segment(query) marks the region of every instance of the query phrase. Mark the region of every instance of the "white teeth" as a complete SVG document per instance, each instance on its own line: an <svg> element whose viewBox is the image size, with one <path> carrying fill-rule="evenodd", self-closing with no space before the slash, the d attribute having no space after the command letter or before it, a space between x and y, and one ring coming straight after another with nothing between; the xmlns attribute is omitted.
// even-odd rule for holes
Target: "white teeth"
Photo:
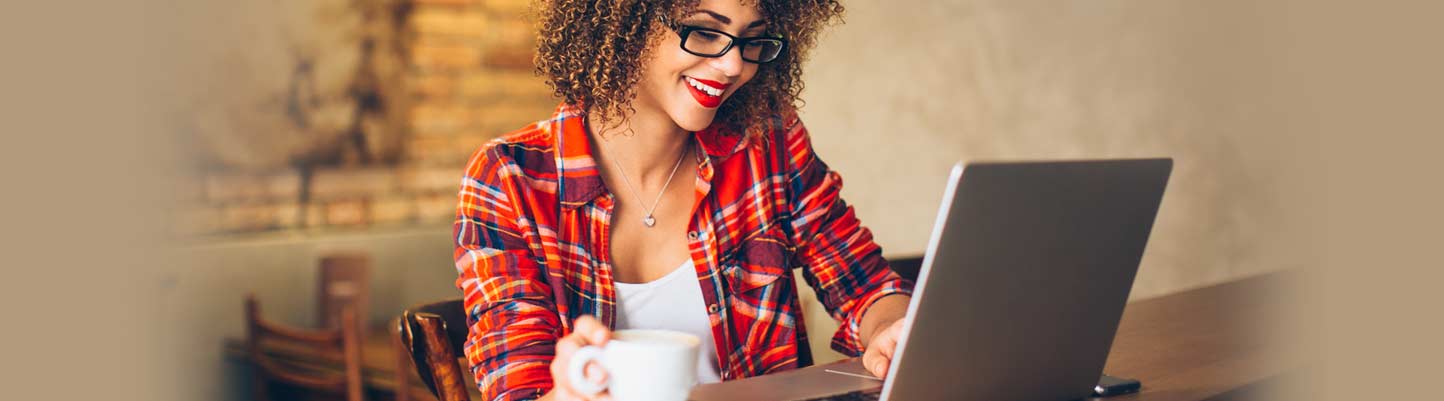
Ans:
<svg viewBox="0 0 1444 401"><path fill-rule="evenodd" d="M720 96L723 92L723 90L710 87L690 77L685 77L688 84L698 89L711 96Z"/></svg>

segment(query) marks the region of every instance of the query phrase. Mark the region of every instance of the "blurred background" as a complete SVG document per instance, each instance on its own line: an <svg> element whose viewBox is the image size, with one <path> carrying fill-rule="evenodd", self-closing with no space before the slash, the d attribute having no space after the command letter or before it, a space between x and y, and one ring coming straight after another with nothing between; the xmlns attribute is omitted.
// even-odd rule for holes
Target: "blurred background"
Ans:
<svg viewBox="0 0 1444 401"><path fill-rule="evenodd" d="M126 284L114 308L92 327L144 326L117 334L127 351L106 361L105 373L135 369L159 399L242 400L252 396L243 299L253 293L268 320L312 328L325 318L318 304L329 296L365 296L358 324L372 339L406 306L456 296L450 232L460 174L467 155L490 139L548 115L557 102L531 68L533 37L529 0L156 1L133 7L110 5L84 13L90 19L138 25L134 33L109 38L132 46L86 54L76 65L116 63L105 76L58 72L72 78L60 93L85 93L85 83L114 78L141 100L92 105L146 121L98 118L101 125L146 132L137 140L110 138L94 142L98 153L137 149L140 156L114 160L124 173L80 191L125 194L103 205L105 239L91 252L112 249L125 269L96 268L92 256L79 263ZM1313 270L1324 258L1320 209L1329 190L1321 134L1342 128L1323 122L1337 111L1380 112L1366 107L1341 107L1330 100L1379 88L1361 76L1386 78L1397 68L1420 74L1431 66L1400 61L1360 73L1347 69L1372 51L1397 50L1386 41L1358 40L1357 27L1414 41L1432 36L1411 29L1422 20L1369 13L1389 9L1281 1L1031 1L953 0L903 3L847 0L846 22L826 32L806 66L803 117L821 157L845 178L844 195L891 259L917 257L923 252L949 165L960 160L1174 157L1176 167L1130 299L1145 299L1272 272ZM363 285L332 293L320 272L324 261L339 257L364 268ZM836 359L825 343L836 324L810 306L807 321L817 361ZM106 31L92 24L78 43L107 49ZM1263 326L1258 329L1290 336L1317 328ZM1426 95L1421 111L1438 110L1438 97ZM74 244L73 233L58 228L53 236ZM41 202L67 211L89 206ZM60 268L52 281L76 280ZM1408 53L1438 51L1402 45ZM75 225L94 223L79 212ZM1359 146L1355 156L1379 155Z"/></svg>
<svg viewBox="0 0 1444 401"><path fill-rule="evenodd" d="M274 319L298 324L316 321L317 260L331 252L361 252L371 256L369 326L380 326L407 305L459 295L453 284L450 229L461 168L472 151L491 138L547 116L557 103L530 64L534 41L527 0L312 0L179 4L175 16L197 24L174 33L190 72L176 97L188 100L174 120L185 167L172 181L178 202L174 234L188 239L183 256L199 263L165 272L165 312L182 322L187 352L179 363L195 368L195 396L219 400L245 393L245 364L223 358L222 340L244 335L240 297L253 291ZM1177 167L1132 296L1150 297L1271 271L1305 267L1287 247L1297 247L1302 218L1288 206L1304 184L1288 178L1310 174L1309 141L1281 128L1271 116L1290 106L1277 87L1273 32L1286 12L1247 2L1137 1L1067 2L1021 1L939 1L900 6L880 1L850 1L845 23L826 33L807 66L804 118L821 156L846 179L844 195L890 257L913 257L923 253L949 166L958 160L1174 157ZM819 362L839 358L826 344L837 324L811 303L807 321Z"/></svg>

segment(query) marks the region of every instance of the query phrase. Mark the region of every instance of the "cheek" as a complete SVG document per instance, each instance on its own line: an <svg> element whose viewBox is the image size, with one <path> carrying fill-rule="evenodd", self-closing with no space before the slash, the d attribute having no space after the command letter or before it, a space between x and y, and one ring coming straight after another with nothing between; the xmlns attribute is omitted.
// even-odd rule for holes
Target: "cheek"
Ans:
<svg viewBox="0 0 1444 401"><path fill-rule="evenodd" d="M644 67L646 69L644 73L655 84L665 87L669 87L677 82L681 77L683 71L695 65L695 60L689 60L684 57L679 57L674 54L658 55L650 60Z"/></svg>
<svg viewBox="0 0 1444 401"><path fill-rule="evenodd" d="M760 71L760 67L755 64L747 63L750 64L744 67L739 77L736 87L738 90L752 81Z"/></svg>
<svg viewBox="0 0 1444 401"><path fill-rule="evenodd" d="M638 85L642 95L651 97L657 100L665 99L671 96L672 91L676 88L679 78L675 63L665 60L660 57L655 57L640 66L643 68L641 80Z"/></svg>

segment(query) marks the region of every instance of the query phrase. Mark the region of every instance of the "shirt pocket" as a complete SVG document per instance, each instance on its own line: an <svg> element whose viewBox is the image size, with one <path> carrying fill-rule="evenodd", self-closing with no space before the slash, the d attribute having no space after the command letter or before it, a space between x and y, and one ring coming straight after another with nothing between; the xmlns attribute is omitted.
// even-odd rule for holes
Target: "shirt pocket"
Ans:
<svg viewBox="0 0 1444 401"><path fill-rule="evenodd" d="M788 241L786 235L781 229L774 226L741 242L738 246L722 259L722 273L733 293L739 293L764 287L775 282L780 278L789 274L791 270L794 248Z"/></svg>
<svg viewBox="0 0 1444 401"><path fill-rule="evenodd" d="M724 258L722 273L730 289L726 299L729 306L729 326L735 346L745 355L736 361L733 378L748 377L797 367L799 332L801 325L797 292L792 275L795 248L787 241L787 237L781 229L773 228L764 231L743 241Z"/></svg>

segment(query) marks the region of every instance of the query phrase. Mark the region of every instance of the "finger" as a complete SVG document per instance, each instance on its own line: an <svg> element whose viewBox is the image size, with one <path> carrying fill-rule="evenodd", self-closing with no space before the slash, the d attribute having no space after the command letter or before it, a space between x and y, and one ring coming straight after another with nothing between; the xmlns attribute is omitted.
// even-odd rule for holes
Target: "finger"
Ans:
<svg viewBox="0 0 1444 401"><path fill-rule="evenodd" d="M885 378L889 365L889 359L879 356L878 356L868 365L868 369L876 378Z"/></svg>
<svg viewBox="0 0 1444 401"><path fill-rule="evenodd" d="M879 339L876 347L880 355L885 358L890 360L893 356L897 345L897 336L892 334L888 334Z"/></svg>
<svg viewBox="0 0 1444 401"><path fill-rule="evenodd" d="M889 326L879 338L882 342L879 346L879 350L884 357L888 359L892 359L899 339L901 338L901 334L903 327L902 320L900 319Z"/></svg>
<svg viewBox="0 0 1444 401"><path fill-rule="evenodd" d="M575 333L561 337L558 341L556 347L556 356L560 357L565 356L569 356L581 348L587 345L585 339L581 336Z"/></svg>
<svg viewBox="0 0 1444 401"><path fill-rule="evenodd" d="M575 333L573 333L559 339L556 345L556 351L552 362L550 368L551 373L557 388L565 390L571 388L567 380L567 369L569 365L571 357L575 352L585 345L585 340Z"/></svg>
<svg viewBox="0 0 1444 401"><path fill-rule="evenodd" d="M599 345L605 344L610 338L610 330L597 319L589 315L583 315L576 320L574 327L574 332L582 335L588 344Z"/></svg>
<svg viewBox="0 0 1444 401"><path fill-rule="evenodd" d="M862 358L862 362L865 368L871 373L876 376L881 377L882 373L879 369L886 364L882 362L886 359L882 356L876 346L869 346L865 351ZM873 344L877 344L875 340Z"/></svg>
<svg viewBox="0 0 1444 401"><path fill-rule="evenodd" d="M880 357L886 360L890 360L893 356L896 346L896 342L891 342L883 341L883 344L878 344L878 353Z"/></svg>
<svg viewBox="0 0 1444 401"><path fill-rule="evenodd" d="M598 325L598 328L588 335L588 339L591 344L598 345L604 345L611 339L611 331L604 326Z"/></svg>
<svg viewBox="0 0 1444 401"><path fill-rule="evenodd" d="M574 332L583 333L587 333L601 326L599 321L594 317L590 315L583 315L574 320L573 330Z"/></svg>
<svg viewBox="0 0 1444 401"><path fill-rule="evenodd" d="M896 336L888 336L883 339L877 348L879 356L880 362L877 363L877 368L873 370L877 377L881 378L885 378L889 369L890 365L896 346Z"/></svg>

